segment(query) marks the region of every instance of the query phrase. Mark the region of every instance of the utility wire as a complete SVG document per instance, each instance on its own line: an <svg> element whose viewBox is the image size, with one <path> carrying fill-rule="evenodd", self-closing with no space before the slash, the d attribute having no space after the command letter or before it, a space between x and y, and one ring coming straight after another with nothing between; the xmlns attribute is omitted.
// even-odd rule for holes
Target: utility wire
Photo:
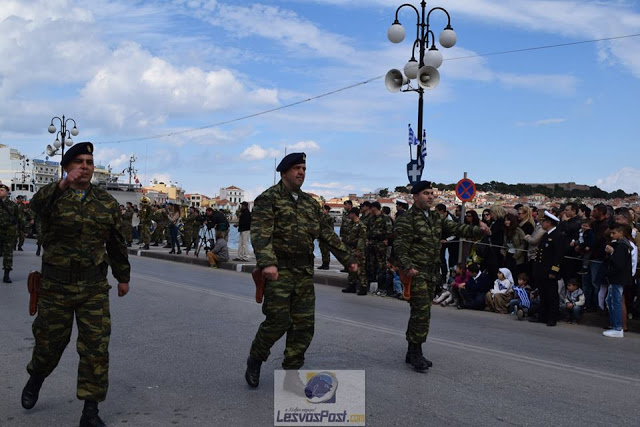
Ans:
<svg viewBox="0 0 640 427"><path fill-rule="evenodd" d="M221 126L232 123L260 116L312 101L355 88L385 77L384 75L380 75L367 80L311 97L299 101L256 113L200 127L187 129L179 131L142 137L110 141L101 141L95 143L97 144L115 144L140 141L170 137L202 130ZM624 39L636 37L640 37L640 33L633 34L565 43L532 47L526 48L471 55L444 59L447 61L451 61L475 58L510 54L530 51L556 48L607 41Z"/></svg>

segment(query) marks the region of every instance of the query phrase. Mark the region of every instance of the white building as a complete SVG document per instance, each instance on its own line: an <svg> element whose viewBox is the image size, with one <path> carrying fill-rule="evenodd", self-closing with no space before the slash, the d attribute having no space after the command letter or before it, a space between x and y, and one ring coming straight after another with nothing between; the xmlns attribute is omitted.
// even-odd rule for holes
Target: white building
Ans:
<svg viewBox="0 0 640 427"><path fill-rule="evenodd" d="M246 200L245 199L244 190L234 186L232 186L225 188L221 188L219 198L221 200L227 200L231 203L239 204Z"/></svg>

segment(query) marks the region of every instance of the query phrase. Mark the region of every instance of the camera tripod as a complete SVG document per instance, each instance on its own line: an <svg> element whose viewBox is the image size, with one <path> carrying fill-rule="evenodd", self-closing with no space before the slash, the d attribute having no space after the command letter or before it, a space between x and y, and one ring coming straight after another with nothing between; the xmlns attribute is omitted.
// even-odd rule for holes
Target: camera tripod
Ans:
<svg viewBox="0 0 640 427"><path fill-rule="evenodd" d="M215 228L209 228L206 224L200 227L198 234L198 240L195 251L195 256L198 257L201 249L204 248L205 254L210 251L213 247L215 243Z"/></svg>

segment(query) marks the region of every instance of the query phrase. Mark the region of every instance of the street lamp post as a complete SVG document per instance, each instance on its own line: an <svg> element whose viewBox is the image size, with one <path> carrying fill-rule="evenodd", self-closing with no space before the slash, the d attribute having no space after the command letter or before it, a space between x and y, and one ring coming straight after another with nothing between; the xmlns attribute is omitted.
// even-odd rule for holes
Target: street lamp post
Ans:
<svg viewBox="0 0 640 427"><path fill-rule="evenodd" d="M419 94L418 107L418 131L417 136L420 140L418 147L418 157L425 142L422 138L423 132L423 94L425 89L431 90L438 85L440 78L437 68L442 64L444 58L436 46L434 33L430 28L430 20L432 12L439 10L445 13L447 17L447 24L439 36L439 44L446 49L454 46L458 38L451 25L451 19L447 10L441 7L435 7L426 11L426 1L422 0L420 4L421 10L408 3L403 4L396 9L394 21L387 31L388 39L393 43L401 43L405 37L405 30L398 19L398 14L402 8L408 7L414 10L417 16L416 37L413 42L411 57L403 69L404 73L396 69L389 70L385 78L385 84L388 90L394 93L399 91L406 92L413 91ZM417 87L413 88L410 83L414 78L417 82ZM416 48L418 52L418 58L416 61ZM405 89L401 88L406 85Z"/></svg>
<svg viewBox="0 0 640 427"><path fill-rule="evenodd" d="M56 116L51 119L48 129L48 133L54 134L57 130L56 139L53 144L53 146L49 144L46 148L46 152L48 156L53 156L58 154L58 150L61 150L61 160L64 155L65 146L70 147L73 145L74 141L72 140L72 136L76 136L80 133L77 128L75 120L71 118L66 118L63 114L62 118ZM54 124L55 119L60 122L60 130L59 132ZM69 122L73 122L73 128L70 130L67 129ZM62 171L61 176L62 178Z"/></svg>

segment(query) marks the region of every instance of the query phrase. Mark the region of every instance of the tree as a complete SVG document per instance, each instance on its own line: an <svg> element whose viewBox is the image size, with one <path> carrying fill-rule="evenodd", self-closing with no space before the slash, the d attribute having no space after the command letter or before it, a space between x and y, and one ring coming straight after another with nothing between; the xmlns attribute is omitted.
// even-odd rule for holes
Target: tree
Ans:
<svg viewBox="0 0 640 427"><path fill-rule="evenodd" d="M402 193L406 194L410 193L410 192L407 187L408 186L396 186L394 190L394 192Z"/></svg>
<svg viewBox="0 0 640 427"><path fill-rule="evenodd" d="M389 196L389 192L388 188L383 188L379 190L378 195L383 198L385 198Z"/></svg>

